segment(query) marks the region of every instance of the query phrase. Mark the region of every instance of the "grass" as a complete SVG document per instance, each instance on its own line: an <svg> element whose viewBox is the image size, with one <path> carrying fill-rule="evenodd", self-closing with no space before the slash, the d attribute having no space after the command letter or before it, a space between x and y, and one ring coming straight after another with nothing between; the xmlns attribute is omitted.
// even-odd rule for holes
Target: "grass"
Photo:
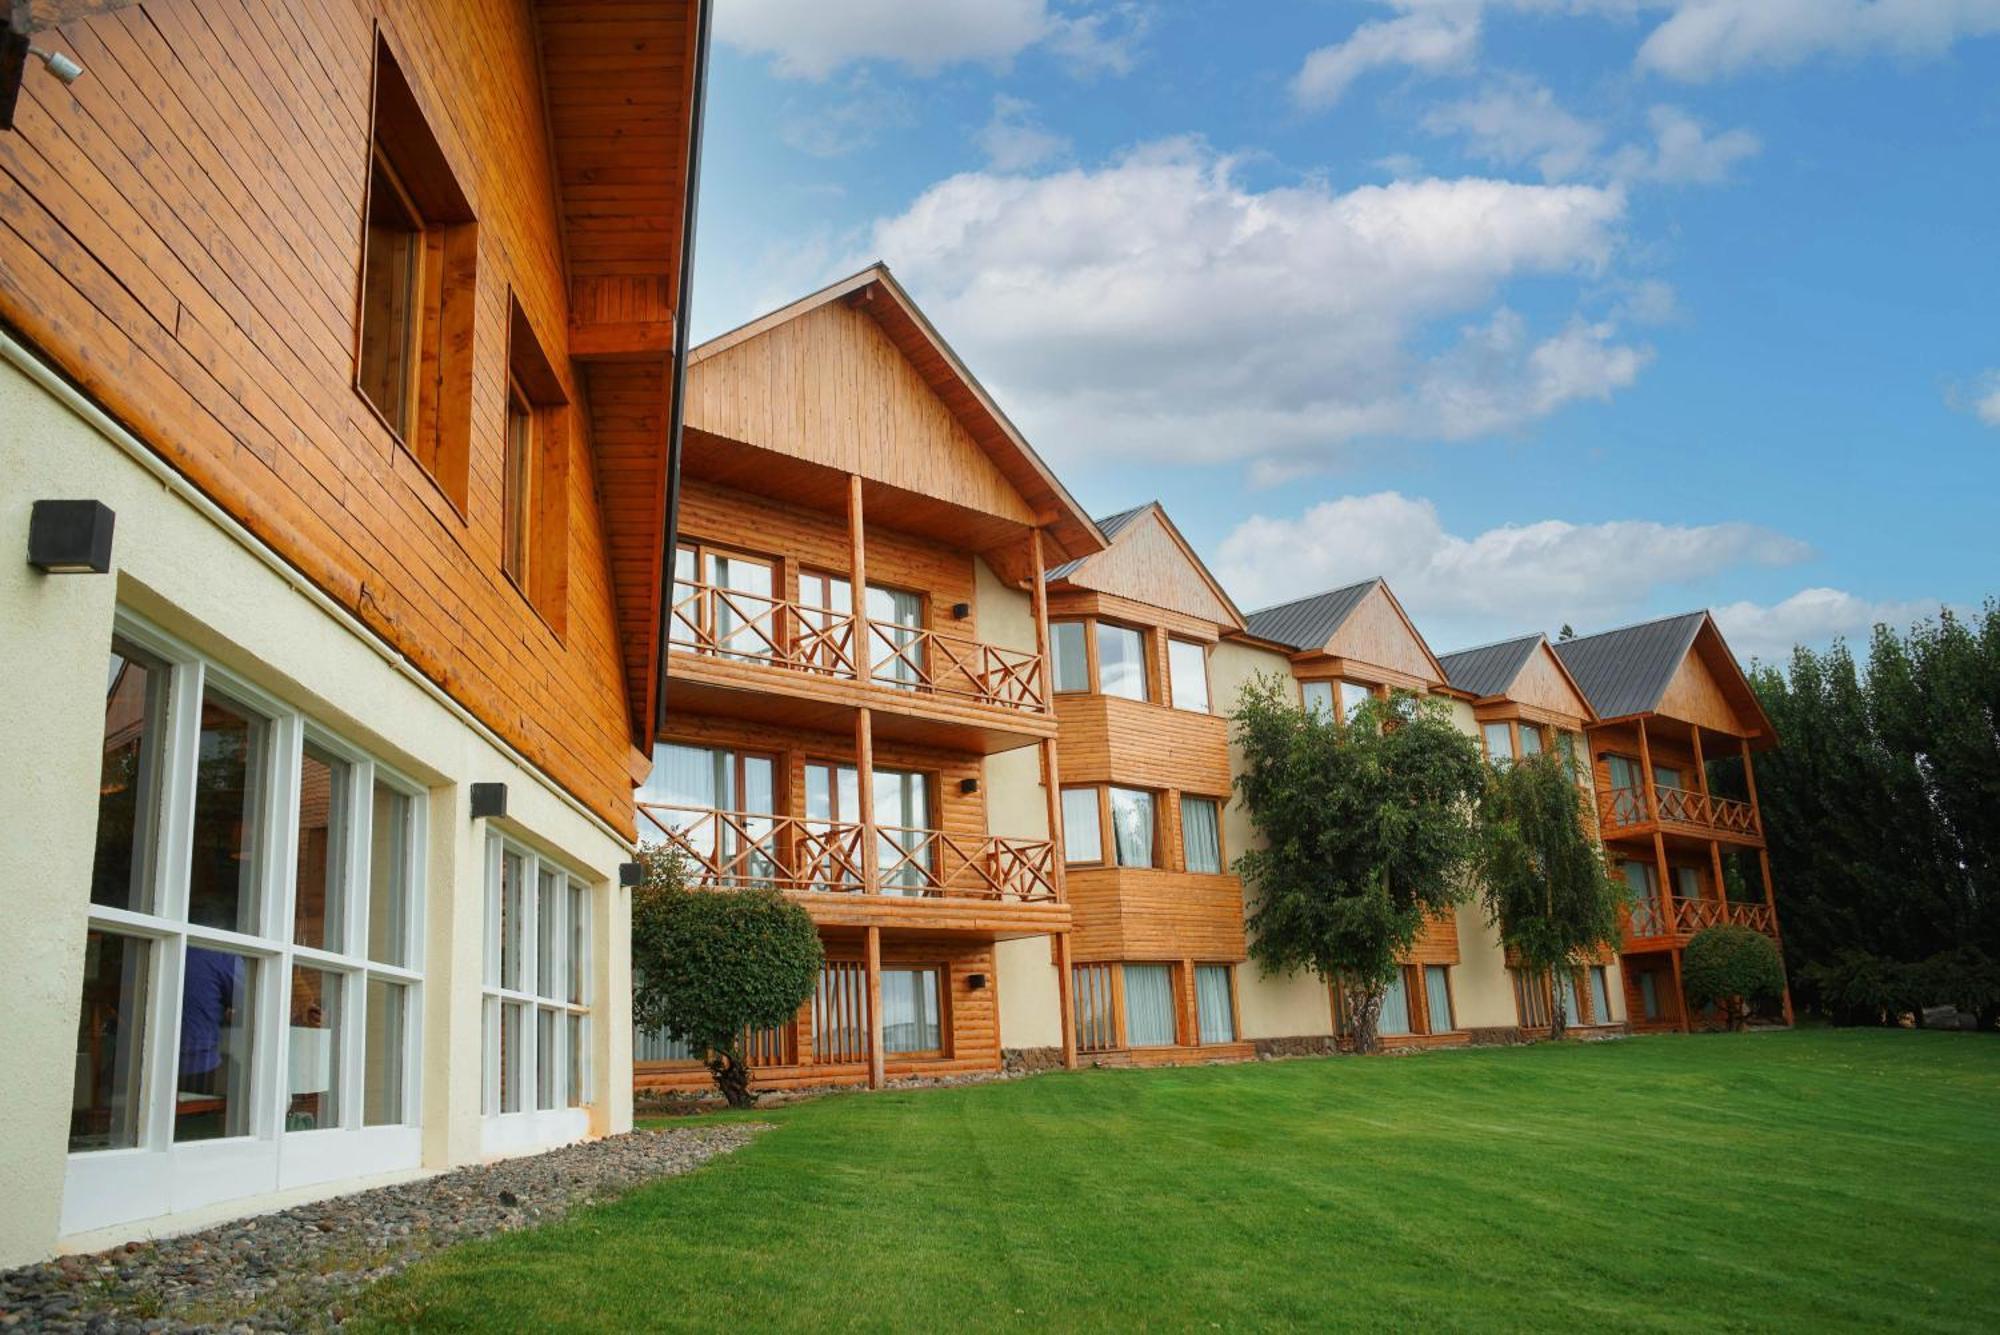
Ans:
<svg viewBox="0 0 2000 1335"><path fill-rule="evenodd" d="M1993 1331L2000 1320L2000 1042L1980 1035L1802 1030L1168 1070L1082 1072L986 1086L831 1098L759 1114L780 1125L736 1155L546 1228L453 1249L368 1293L363 1323L447 1329L819 1328L1304 1328L1349 1327L1884 1328Z"/></svg>

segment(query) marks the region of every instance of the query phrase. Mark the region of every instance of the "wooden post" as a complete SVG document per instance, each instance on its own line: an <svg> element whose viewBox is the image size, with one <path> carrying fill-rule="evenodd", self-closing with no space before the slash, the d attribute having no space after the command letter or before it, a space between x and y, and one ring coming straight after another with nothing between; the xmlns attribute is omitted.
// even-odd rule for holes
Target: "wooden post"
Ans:
<svg viewBox="0 0 2000 1335"><path fill-rule="evenodd" d="M865 962L868 996L869 1022L869 1089L880 1089L884 1083L883 1023L882 1016L880 927L871 926L866 929L866 947Z"/></svg>
<svg viewBox="0 0 2000 1335"><path fill-rule="evenodd" d="M1678 918L1664 840L1659 828L1660 817L1654 772L1651 760L1649 740L1645 719L1641 717L1637 722L1643 784L1645 789L1646 809L1653 827L1653 840L1658 884L1656 910L1662 917L1666 934L1670 937L1678 934Z"/></svg>
<svg viewBox="0 0 2000 1335"><path fill-rule="evenodd" d="M1642 716L1637 722L1643 783L1645 787L1646 808L1651 822L1657 827L1660 818L1654 773L1650 755L1649 739L1645 720Z"/></svg>
<svg viewBox="0 0 2000 1335"><path fill-rule="evenodd" d="M862 483L859 474L849 474L848 523L850 535L850 598L852 653L857 681L865 683L871 680L872 639L866 611L867 574Z"/></svg>
<svg viewBox="0 0 2000 1335"><path fill-rule="evenodd" d="M1062 1044L1063 1064L1066 1069L1075 1070L1078 1065L1073 968L1071 958L1069 932L1063 931L1054 935L1058 984L1059 1008L1062 1029Z"/></svg>
<svg viewBox="0 0 2000 1335"><path fill-rule="evenodd" d="M1688 1005L1682 979L1681 957L1682 953L1678 947L1671 951L1672 970L1676 1004L1679 1016L1679 1027L1682 1033L1692 1032Z"/></svg>
<svg viewBox="0 0 2000 1335"><path fill-rule="evenodd" d="M1036 635L1036 648L1041 661L1039 676L1045 711L1054 712L1054 672L1047 612L1046 569L1042 530L1037 527L1030 530L1029 540L1030 556L1031 603Z"/></svg>
<svg viewBox="0 0 2000 1335"><path fill-rule="evenodd" d="M1180 1000L1179 1007L1180 1017L1178 1040L1184 1046L1198 1046L1200 1041L1198 989L1195 972L1195 965L1193 959L1182 959L1181 964L1181 986L1177 990Z"/></svg>
<svg viewBox="0 0 2000 1335"><path fill-rule="evenodd" d="M863 706L856 711L855 728L855 765L857 776L857 792L862 890L864 894L880 894L879 840L877 836L873 796L872 709Z"/></svg>

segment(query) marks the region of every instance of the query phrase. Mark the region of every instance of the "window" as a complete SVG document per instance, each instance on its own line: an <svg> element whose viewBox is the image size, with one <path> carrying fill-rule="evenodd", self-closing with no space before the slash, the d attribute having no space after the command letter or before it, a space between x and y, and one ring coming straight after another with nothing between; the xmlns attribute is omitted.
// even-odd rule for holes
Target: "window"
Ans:
<svg viewBox="0 0 2000 1335"><path fill-rule="evenodd" d="M1429 1023L1428 1028L1431 1033L1447 1033L1456 1029L1451 1000L1448 966L1427 964L1424 968L1424 976Z"/></svg>
<svg viewBox="0 0 2000 1335"><path fill-rule="evenodd" d="M1185 871L1195 873L1218 874L1223 870L1220 843L1218 805L1216 799L1184 795L1180 800Z"/></svg>
<svg viewBox="0 0 2000 1335"><path fill-rule="evenodd" d="M1364 683L1347 680L1332 681L1322 680L1310 680L1302 683L1302 697L1305 708L1324 717L1333 717L1336 693L1339 701L1339 717L1343 723L1352 718L1357 711L1375 696L1375 689Z"/></svg>
<svg viewBox="0 0 2000 1335"><path fill-rule="evenodd" d="M517 585L525 587L529 561L530 508L533 497L533 415L524 393L510 374L505 420L504 500L502 561L503 569Z"/></svg>
<svg viewBox="0 0 2000 1335"><path fill-rule="evenodd" d="M1302 683L1302 696L1304 707L1307 711L1323 718L1333 718L1333 683L1321 680L1310 680Z"/></svg>
<svg viewBox="0 0 2000 1335"><path fill-rule="evenodd" d="M1577 735L1573 731L1559 730L1556 735L1557 744L1565 771L1573 782L1582 782L1580 767L1581 750Z"/></svg>
<svg viewBox="0 0 2000 1335"><path fill-rule="evenodd" d="M355 380L356 389L462 515L466 510L469 455L473 309L476 298L477 234L472 210L387 43L377 41L374 116L370 146Z"/></svg>
<svg viewBox="0 0 2000 1335"><path fill-rule="evenodd" d="M772 845L775 838L775 758L767 755L660 742L654 746L652 770L638 793L642 840L673 842L696 861L705 880L730 885L767 883L776 871ZM823 822L818 833L827 833Z"/></svg>
<svg viewBox="0 0 2000 1335"><path fill-rule="evenodd" d="M1065 861L1074 864L1095 864L1103 862L1102 831L1100 821L1099 790L1093 787L1083 788L1065 788L1062 792L1062 812Z"/></svg>
<svg viewBox="0 0 2000 1335"><path fill-rule="evenodd" d="M570 441L566 391L517 298L510 294L509 358L504 417L504 446L502 564L504 572L545 621L560 634L566 619Z"/></svg>
<svg viewBox="0 0 2000 1335"><path fill-rule="evenodd" d="M1653 864L1628 859L1621 864L1621 871L1627 886L1627 909L1632 935L1641 937L1661 935L1666 931L1665 907L1660 901L1657 873Z"/></svg>
<svg viewBox="0 0 2000 1335"><path fill-rule="evenodd" d="M813 1020L813 1060L822 1063L853 1063L865 1061L868 1055L869 1032L866 967L858 961L829 961L823 965L814 999Z"/></svg>
<svg viewBox="0 0 2000 1335"><path fill-rule="evenodd" d="M1096 628L1098 687L1101 694L1143 701L1148 698L1146 669L1144 659L1145 636L1139 630L1098 621Z"/></svg>
<svg viewBox="0 0 2000 1335"><path fill-rule="evenodd" d="M1376 696L1374 688L1366 684L1353 681L1344 680L1339 683L1339 687L1343 722L1351 720L1359 709Z"/></svg>
<svg viewBox="0 0 2000 1335"><path fill-rule="evenodd" d="M1195 970L1198 1029L1199 1042L1204 1045L1233 1042L1235 1038L1235 1024L1230 965L1198 965Z"/></svg>
<svg viewBox="0 0 2000 1335"><path fill-rule="evenodd" d="M1497 767L1504 768L1512 763L1514 755L1510 724L1504 721L1483 723L1482 730L1487 760Z"/></svg>
<svg viewBox="0 0 2000 1335"><path fill-rule="evenodd" d="M908 689L925 680L925 646L922 636L924 602L921 594L890 589L870 584L865 593L865 610L869 621L871 678L875 681Z"/></svg>
<svg viewBox="0 0 2000 1335"><path fill-rule="evenodd" d="M1127 1045L1132 1047L1169 1046L1177 1042L1176 1008L1172 966L1159 964L1124 964L1123 973Z"/></svg>
<svg viewBox="0 0 2000 1335"><path fill-rule="evenodd" d="M1591 1020L1593 1024L1602 1025L1613 1023L1608 984L1608 971L1606 966L1594 965L1589 967L1588 974L1591 1002Z"/></svg>
<svg viewBox="0 0 2000 1335"><path fill-rule="evenodd" d="M496 835L489 838L483 1014L484 1046L482 1106L489 1118L538 1113L565 1113L594 1101L589 1048L594 981L591 957L592 902L588 887L555 863Z"/></svg>
<svg viewBox="0 0 2000 1335"><path fill-rule="evenodd" d="M1567 968L1560 968L1553 971L1552 980L1555 990L1560 997L1564 1015L1569 1024L1581 1023L1581 1012L1579 1004L1574 970Z"/></svg>
<svg viewBox="0 0 2000 1335"><path fill-rule="evenodd" d="M417 1121L417 1054L411 1041L420 991L421 819L417 789L288 707L122 612L108 654L98 825L77 1037L66 1207L69 1225L81 1231L166 1211L179 1174L228 1183L221 1196L276 1190L315 1172L325 1153L291 1155L286 1134L340 1135ZM357 1174L416 1166L419 1150L414 1132L407 1139L343 1142L336 1156ZM218 1142L216 1157L185 1163L166 1154L173 1143ZM174 737L165 720L179 715L194 724ZM140 1167L129 1154L160 1155L156 1167ZM187 858L178 864L160 851L178 846Z"/></svg>
<svg viewBox="0 0 2000 1335"><path fill-rule="evenodd" d="M1662 1014L1658 993L1657 975L1650 971L1639 973L1638 979L1641 996L1643 1017L1648 1020L1658 1020Z"/></svg>
<svg viewBox="0 0 2000 1335"><path fill-rule="evenodd" d="M1383 995L1377 1028L1379 1034L1387 1036L1409 1035L1411 1031L1407 968L1398 968Z"/></svg>
<svg viewBox="0 0 2000 1335"><path fill-rule="evenodd" d="M1618 824L1631 824L1648 820L1648 805L1642 784L1642 772L1638 761L1616 754L1606 756L1611 788L1613 816Z"/></svg>
<svg viewBox="0 0 2000 1335"><path fill-rule="evenodd" d="M1050 634L1055 690L1059 693L1083 693L1090 691L1090 671L1086 641L1088 622L1067 621L1050 623Z"/></svg>
<svg viewBox="0 0 2000 1335"><path fill-rule="evenodd" d="M942 1053L942 1032L939 987L940 968L883 968L880 974L883 1046L884 1054L922 1055Z"/></svg>
<svg viewBox="0 0 2000 1335"><path fill-rule="evenodd" d="M1695 868L1687 866L1672 868L1674 877L1676 898L1683 900L1698 900L1702 898L1700 876Z"/></svg>
<svg viewBox="0 0 2000 1335"><path fill-rule="evenodd" d="M1550 1023L1549 994L1545 977L1522 968L1512 967L1508 971L1515 995L1518 1023L1525 1028L1547 1027Z"/></svg>
<svg viewBox="0 0 2000 1335"><path fill-rule="evenodd" d="M775 565L764 558L684 543L676 548L669 639L671 647L748 662L771 662L784 657L784 639L778 621L780 604L775 600Z"/></svg>
<svg viewBox="0 0 2000 1335"><path fill-rule="evenodd" d="M1542 730L1539 725L1525 722L1517 723L1520 751L1520 755L1524 758L1541 754L1544 748Z"/></svg>
<svg viewBox="0 0 2000 1335"><path fill-rule="evenodd" d="M1148 868L1155 866L1155 820L1154 795L1149 791L1112 787L1108 790L1116 863L1119 867Z"/></svg>
<svg viewBox="0 0 2000 1335"><path fill-rule="evenodd" d="M1207 713L1210 708L1206 647L1200 643L1171 637L1168 644L1171 700L1173 707L1189 711Z"/></svg>

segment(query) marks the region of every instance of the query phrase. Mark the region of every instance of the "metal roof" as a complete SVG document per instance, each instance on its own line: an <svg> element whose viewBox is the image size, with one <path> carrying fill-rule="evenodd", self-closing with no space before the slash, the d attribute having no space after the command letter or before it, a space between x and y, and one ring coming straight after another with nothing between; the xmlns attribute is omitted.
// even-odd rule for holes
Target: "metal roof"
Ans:
<svg viewBox="0 0 2000 1335"><path fill-rule="evenodd" d="M1689 651L1707 613L1692 612L1554 644L1555 651L1600 718L1610 719L1651 712Z"/></svg>
<svg viewBox="0 0 2000 1335"><path fill-rule="evenodd" d="M1095 523L1104 536L1108 544L1115 541L1122 531L1158 502L1150 501L1110 516L1094 519ZM1046 580L1052 582L1066 577L1088 560L1087 556L1067 561L1046 571Z"/></svg>
<svg viewBox="0 0 2000 1335"><path fill-rule="evenodd" d="M1440 655L1439 661L1451 686L1480 698L1504 695L1544 637L1538 632L1512 639Z"/></svg>
<svg viewBox="0 0 2000 1335"><path fill-rule="evenodd" d="M1382 582L1379 577L1246 614L1246 628L1253 636L1289 646L1299 651L1316 651L1322 649L1368 593Z"/></svg>

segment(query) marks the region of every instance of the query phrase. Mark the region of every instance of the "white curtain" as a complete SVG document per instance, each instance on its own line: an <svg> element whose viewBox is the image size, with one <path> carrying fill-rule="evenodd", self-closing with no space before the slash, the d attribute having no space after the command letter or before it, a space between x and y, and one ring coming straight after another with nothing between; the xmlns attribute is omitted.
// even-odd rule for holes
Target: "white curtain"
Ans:
<svg viewBox="0 0 2000 1335"><path fill-rule="evenodd" d="M1103 857L1098 790L1094 788L1065 789L1062 793L1062 812L1065 860L1071 863L1088 864L1101 862Z"/></svg>
<svg viewBox="0 0 2000 1335"><path fill-rule="evenodd" d="M1554 983L1561 997L1566 1023L1573 1024L1577 1023L1579 1016L1578 1002L1573 971L1567 968L1559 968L1553 971Z"/></svg>
<svg viewBox="0 0 2000 1335"><path fill-rule="evenodd" d="M1099 690L1101 694L1140 700L1147 698L1143 637L1135 630L1099 622L1097 628Z"/></svg>
<svg viewBox="0 0 2000 1335"><path fill-rule="evenodd" d="M1325 719L1331 719L1333 715L1333 700L1332 683L1322 680L1304 682L1302 688L1303 703L1306 710Z"/></svg>
<svg viewBox="0 0 2000 1335"><path fill-rule="evenodd" d="M1172 1045L1176 1040L1174 993L1169 965L1123 965L1125 992L1127 1045L1135 1047Z"/></svg>
<svg viewBox="0 0 2000 1335"><path fill-rule="evenodd" d="M1088 657L1085 638L1086 622L1057 622L1050 625L1054 688L1057 692L1086 692L1090 690Z"/></svg>
<svg viewBox="0 0 2000 1335"><path fill-rule="evenodd" d="M1196 968L1199 1041L1203 1044L1227 1043L1235 1040L1233 1009L1231 1004L1230 971L1228 966L1203 965Z"/></svg>
<svg viewBox="0 0 2000 1335"><path fill-rule="evenodd" d="M1430 965L1425 967L1426 997L1430 1023L1430 1033L1449 1033L1456 1028L1452 1011L1447 966Z"/></svg>
<svg viewBox="0 0 2000 1335"><path fill-rule="evenodd" d="M873 678L879 682L909 686L921 680L924 658L923 648L916 643L921 625L922 601L920 595L870 585L866 591L865 605L868 618L874 624L870 646Z"/></svg>
<svg viewBox="0 0 2000 1335"><path fill-rule="evenodd" d="M931 1052L941 1049L938 996L938 974L936 969L884 969L880 975L883 1012L883 1047L885 1053Z"/></svg>
<svg viewBox="0 0 2000 1335"><path fill-rule="evenodd" d="M930 885L935 867L934 846L928 842L929 808L927 777L921 773L877 769L874 773L874 814L878 827L901 827L878 832L878 867L884 869L882 894L919 894ZM913 856L899 866L906 853Z"/></svg>
<svg viewBox="0 0 2000 1335"><path fill-rule="evenodd" d="M1150 792L1115 787L1109 789L1118 866L1148 869L1154 865L1154 817L1153 796Z"/></svg>
<svg viewBox="0 0 2000 1335"><path fill-rule="evenodd" d="M1183 796L1181 803L1185 865L1187 871L1197 873L1221 873L1217 802L1213 799Z"/></svg>
<svg viewBox="0 0 2000 1335"><path fill-rule="evenodd" d="M1590 983L1593 1002L1593 1021L1598 1024L1605 1024L1611 1022L1611 1011L1608 990L1608 974L1605 966L1591 966L1590 971Z"/></svg>
<svg viewBox="0 0 2000 1335"><path fill-rule="evenodd" d="M1385 1035L1407 1035L1410 1031L1408 997L1405 983L1406 971L1399 968L1384 995L1378 1022L1378 1033Z"/></svg>
<svg viewBox="0 0 2000 1335"><path fill-rule="evenodd" d="M671 1038L664 1029L647 1029L634 1026L633 1059L642 1062L682 1062L699 1060L699 1056L686 1040Z"/></svg>

